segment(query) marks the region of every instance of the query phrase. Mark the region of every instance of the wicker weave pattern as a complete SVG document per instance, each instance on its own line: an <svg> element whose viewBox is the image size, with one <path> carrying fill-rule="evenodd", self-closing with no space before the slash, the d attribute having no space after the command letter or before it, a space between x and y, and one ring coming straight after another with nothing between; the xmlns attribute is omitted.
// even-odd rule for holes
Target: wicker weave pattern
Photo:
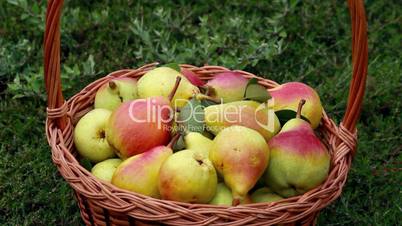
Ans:
<svg viewBox="0 0 402 226"><path fill-rule="evenodd" d="M59 20L62 1L50 0L48 4L46 31L44 40L45 72L46 85L48 96L48 103L46 127L47 138L52 150L52 159L61 174L74 190L77 198L83 220L88 225L140 225L145 223L158 222L171 225L264 225L299 222L303 224L313 224L319 211L340 196L347 177L356 148L356 131L355 126L360 112L364 91L367 68L367 44L366 25L363 4L361 0L348 0L352 19L353 47L353 73L346 113L342 123L338 126L324 113L319 131L324 142L331 154L331 166L330 173L326 181L318 187L300 196L292 197L275 203L267 204L259 203L233 207L216 206L203 204L189 204L156 199L122 190L110 184L99 181L77 162L73 142L73 126L78 122L79 118L92 109L95 95L98 88L115 77L128 77L137 78L155 67L157 63L149 64L137 69L125 69L114 72L90 84L66 102L62 95L60 77L60 37ZM185 64L180 66L192 71L204 80L212 79L215 74L228 70L227 68L216 66L197 67ZM257 78L260 84L269 89L279 85L275 82L243 71L236 71L246 78Z"/></svg>

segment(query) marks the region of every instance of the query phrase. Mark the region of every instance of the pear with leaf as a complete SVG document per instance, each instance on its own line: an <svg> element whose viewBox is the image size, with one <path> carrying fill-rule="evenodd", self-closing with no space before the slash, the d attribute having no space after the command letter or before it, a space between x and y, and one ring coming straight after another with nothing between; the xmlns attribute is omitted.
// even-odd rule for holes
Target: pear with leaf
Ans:
<svg viewBox="0 0 402 226"><path fill-rule="evenodd" d="M301 118L301 111L305 101L303 98L299 103L296 118L290 120L284 125L279 133L270 140L268 144L270 149L270 161L265 174L266 184L275 192L284 197L289 197L302 194L318 186L327 178L330 165L330 156L326 148L316 136L309 123Z"/></svg>

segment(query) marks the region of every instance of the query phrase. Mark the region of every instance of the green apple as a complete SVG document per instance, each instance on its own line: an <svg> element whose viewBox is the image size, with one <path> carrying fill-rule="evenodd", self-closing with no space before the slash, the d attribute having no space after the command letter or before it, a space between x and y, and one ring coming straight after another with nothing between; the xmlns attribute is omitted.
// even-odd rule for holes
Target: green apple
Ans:
<svg viewBox="0 0 402 226"><path fill-rule="evenodd" d="M80 155L88 159L93 162L99 162L110 158L114 156L115 154L113 147L108 143L106 139L105 128L109 118L111 114L111 111L104 109L94 109L83 116L79 121L75 127L74 132L74 140L75 146Z"/></svg>
<svg viewBox="0 0 402 226"><path fill-rule="evenodd" d="M107 182L111 182L113 175L117 167L121 164L122 160L117 158L112 158L114 159L108 159L98 163L93 167L91 171L94 176L102 180Z"/></svg>
<svg viewBox="0 0 402 226"><path fill-rule="evenodd" d="M94 104L95 108L102 108L107 109L112 111L114 110L124 102L138 98L137 97L137 81L134 79L125 77L123 78L117 78L112 80L100 87L96 94L95 98L95 102Z"/></svg>

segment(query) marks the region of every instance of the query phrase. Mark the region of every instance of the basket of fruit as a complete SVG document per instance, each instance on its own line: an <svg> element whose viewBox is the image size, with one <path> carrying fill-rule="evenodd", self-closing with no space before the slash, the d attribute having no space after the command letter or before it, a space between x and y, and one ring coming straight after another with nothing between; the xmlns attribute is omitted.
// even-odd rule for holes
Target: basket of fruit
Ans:
<svg viewBox="0 0 402 226"><path fill-rule="evenodd" d="M204 66L200 67L184 64L167 64L160 67L156 62L136 69L125 69L113 72L87 86L67 101L63 99L60 75L60 18L63 1L49 0L48 5L44 43L45 80L48 98L46 133L52 152L52 159L60 173L73 189L85 225L235 225L314 224L318 212L340 196L355 152L357 135L356 124L361 108L366 80L368 53L365 14L362 0L348 0L352 23L352 52L353 72L345 115L339 126L330 119L323 109L320 98L314 88L299 82L291 82L280 84L244 71L232 70L218 66Z"/></svg>

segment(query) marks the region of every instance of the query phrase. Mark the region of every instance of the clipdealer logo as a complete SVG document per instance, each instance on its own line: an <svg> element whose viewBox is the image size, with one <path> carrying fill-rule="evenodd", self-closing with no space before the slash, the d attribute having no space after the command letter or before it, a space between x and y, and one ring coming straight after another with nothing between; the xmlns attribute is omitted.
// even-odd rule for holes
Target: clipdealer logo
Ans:
<svg viewBox="0 0 402 226"><path fill-rule="evenodd" d="M271 132L275 131L275 113L273 109L273 100L270 100L266 103L262 103L257 106L253 104L249 105L236 105L238 104L230 105L218 104L214 106L218 109L207 115L204 114L204 106L200 105L193 105L191 101L188 100L175 100L175 106L178 101L182 102L185 101L188 109L191 113L186 115L186 117L175 117L176 113L170 105L164 104L159 104L155 98L149 98L145 99L139 99L130 103L128 114L131 120L136 123L149 123L156 124L159 129L165 126L175 120L178 124L182 124L192 120L193 122L205 124L206 120L210 124L220 124L224 121L224 125L244 125L246 126L252 124ZM135 112L144 108L147 110L145 112Z"/></svg>

